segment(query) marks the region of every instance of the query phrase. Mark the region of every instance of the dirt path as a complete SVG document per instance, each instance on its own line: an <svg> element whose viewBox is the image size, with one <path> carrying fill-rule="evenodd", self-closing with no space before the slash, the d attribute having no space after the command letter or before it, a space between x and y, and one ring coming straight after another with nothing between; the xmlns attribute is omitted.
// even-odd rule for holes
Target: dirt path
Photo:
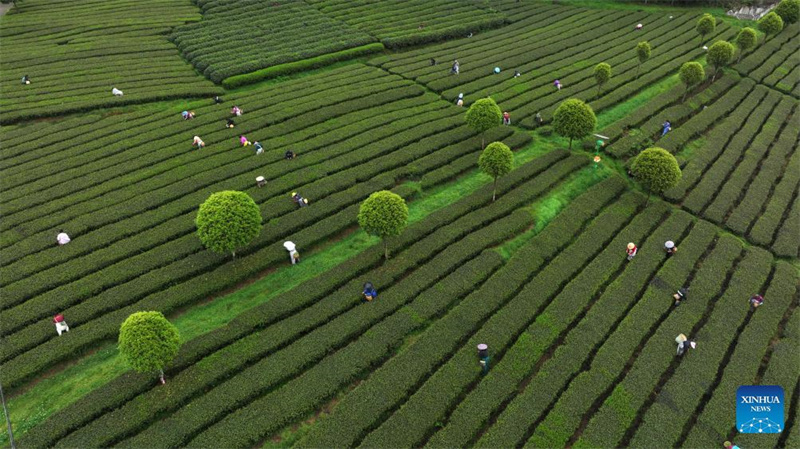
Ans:
<svg viewBox="0 0 800 449"><path fill-rule="evenodd" d="M13 6L13 4L11 3L0 3L0 16L2 16L10 10Z"/></svg>

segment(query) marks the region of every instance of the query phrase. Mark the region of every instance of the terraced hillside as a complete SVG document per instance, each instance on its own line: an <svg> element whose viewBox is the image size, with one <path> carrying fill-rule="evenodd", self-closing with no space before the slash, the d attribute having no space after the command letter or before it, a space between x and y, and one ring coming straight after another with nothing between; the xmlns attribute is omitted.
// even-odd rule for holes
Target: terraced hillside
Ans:
<svg viewBox="0 0 800 449"><path fill-rule="evenodd" d="M131 310L146 307L168 312L201 299L284 260L283 240L290 238L307 249L353 226L358 203L378 188L392 189L398 179L412 176L427 184L446 180L474 164L481 144L462 119L460 111L406 80L370 67L352 65L318 76L226 97L225 105L205 104L196 109L197 119L184 122L177 109L155 114L133 114L100 119L36 126L38 139L30 140L30 126L6 133L2 163L4 216L0 238L6 258L2 268L3 380L8 385L15 385L75 352L115 335L119 325ZM267 225L257 241L235 261L205 252L194 234L194 216L198 204L215 191L233 189L248 192L261 206ZM81 338L57 339L45 318L62 310L69 314ZM505 127L492 135L516 147L530 138ZM52 247L51 234L60 227L77 236L67 248ZM233 103L246 111L235 129L225 129L225 120ZM262 142L268 150L258 157L249 147L239 148L238 135ZM313 207L297 211L289 196L295 190L311 200ZM207 146L201 150L191 150L192 135L201 135ZM289 148L300 155L297 160L285 161L282 154ZM269 188L257 189L254 178L265 175ZM48 151L56 144L62 151Z"/></svg>
<svg viewBox="0 0 800 449"><path fill-rule="evenodd" d="M222 91L197 74L180 56L177 49L163 37L173 26L200 19L199 10L188 0L83 0L79 2L62 0L25 0L0 19L0 45L3 49L3 69L0 75L0 108L3 112L0 122L9 123L32 117L49 116L97 108L178 98L209 97ZM31 85L21 85L21 79L25 74L31 78ZM124 97L115 97L111 91L115 87L123 91Z"/></svg>
<svg viewBox="0 0 800 449"><path fill-rule="evenodd" d="M271 2L256 0L198 0L197 5L202 8L202 21L179 27L173 32L170 38L180 50L182 55L211 80L218 83L231 76L244 74L293 62L367 45L377 41L374 37L320 12L304 1L298 0ZM365 51L380 50L381 45L365 47ZM350 56L353 52L344 52L340 57Z"/></svg>
<svg viewBox="0 0 800 449"><path fill-rule="evenodd" d="M775 37L765 42L760 50L748 54L734 65L735 69L757 81L800 99L800 44L797 39L800 32L799 24L791 24Z"/></svg>
<svg viewBox="0 0 800 449"><path fill-rule="evenodd" d="M378 2L370 1L330 0L308 0L322 12L346 23L354 28L364 30L377 37L388 49L434 42L456 37L462 37L504 25L507 21L504 14L486 6L485 2L476 2L448 0L387 0Z"/></svg>
<svg viewBox="0 0 800 449"><path fill-rule="evenodd" d="M800 441L800 313L800 178L796 22L711 76L687 89L676 72L688 60L706 65L704 45L734 38L743 22L717 15L716 31L702 39L695 30L702 9L601 2L589 8L548 1L339 1L181 0L44 2L25 0L0 20L0 41L47 46L11 49L12 58L65 58L51 75L29 73L33 83L24 87L14 72L25 65L1 66L3 125L0 129L0 376L19 448L405 447L468 448L714 447L728 439L746 449L796 447ZM208 251L196 236L197 206L216 191L243 191L257 203L263 220L261 233L233 257ZM116 346L121 322L137 311L162 311L183 338L177 357L165 367L166 383L132 370ZM777 435L744 435L735 429L735 389L748 384L781 385L785 392L785 430ZM380 189L395 192L408 202L409 226L388 240L390 259L377 238L359 229L358 210L365 199ZM629 170L641 150L659 146L677 157L682 180L661 195L648 193ZM585 100L596 112L597 126L570 149L551 119L556 108L570 97ZM497 200L493 200L493 178L477 168L483 139L504 142L513 150L512 170L497 180ZM466 124L465 113L476 100L489 96L511 115L511 124L497 124L482 136ZM146 83L164 67L179 80L125 90L123 98L92 96L107 79ZM86 84L87 99L72 95L67 85L106 60L106 75ZM612 65L612 79L598 88L592 68L601 61ZM683 332L698 346L676 357L675 337ZM295 241L303 259L290 265L283 242ZM53 315L61 313L71 328L61 336L53 331ZM641 66L635 48L646 39L654 51ZM360 300L366 281L379 289L371 303ZM479 342L490 347L485 370L475 354ZM181 60L176 48L207 76L222 84L214 85ZM240 144L240 137L263 144L264 153ZM310 200L307 208L292 203L293 191ZM53 241L62 229L73 239L64 246ZM676 306L672 294L685 287L688 298ZM349 59L364 48L384 54ZM764 305L752 309L747 300L763 294ZM625 258L629 241L639 247L635 258ZM680 249L671 256L663 248L669 239ZM126 54L140 61L123 70ZM457 58L461 73L449 73ZM463 92L465 108L454 103ZM191 145L197 135L206 147ZM89 54L85 67L74 63Z"/></svg>
<svg viewBox="0 0 800 449"><path fill-rule="evenodd" d="M578 98L588 102L597 112L627 99L658 80L676 72L683 62L702 56L703 52L694 33L696 15L691 13L673 15L607 10L593 10L550 5L529 4L507 14L515 23L501 29L477 35L470 39L451 42L374 59L369 63L423 84L453 101L463 92L466 106L479 98L490 96L521 125L527 128L535 128L534 117L538 112L547 122L557 106L565 99ZM593 67L602 61L612 65L613 75L602 91L598 91L592 72ZM641 76L636 76L638 61L635 52L637 42L648 40L654 50L651 58L641 66ZM722 22L709 41L732 38L736 31ZM450 65L455 59L460 62L460 75L450 74ZM552 85L557 78L564 86L559 90ZM633 28L643 22L644 28L638 31ZM502 70L499 74L493 73L496 66ZM431 57L440 64L431 65ZM516 71L521 73L521 77L514 77Z"/></svg>

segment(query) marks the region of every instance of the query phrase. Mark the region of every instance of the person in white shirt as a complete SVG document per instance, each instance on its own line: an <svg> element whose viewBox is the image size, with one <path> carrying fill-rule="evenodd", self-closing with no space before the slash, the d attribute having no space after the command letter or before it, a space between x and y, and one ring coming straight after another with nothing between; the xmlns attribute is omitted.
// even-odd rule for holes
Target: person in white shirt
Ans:
<svg viewBox="0 0 800 449"><path fill-rule="evenodd" d="M290 259L293 266L298 262L300 257L299 253L296 249L296 245L290 241L286 241L283 245L289 253Z"/></svg>
<svg viewBox="0 0 800 449"><path fill-rule="evenodd" d="M112 89L112 94L115 96L123 96L123 92L115 87L113 88Z"/></svg>

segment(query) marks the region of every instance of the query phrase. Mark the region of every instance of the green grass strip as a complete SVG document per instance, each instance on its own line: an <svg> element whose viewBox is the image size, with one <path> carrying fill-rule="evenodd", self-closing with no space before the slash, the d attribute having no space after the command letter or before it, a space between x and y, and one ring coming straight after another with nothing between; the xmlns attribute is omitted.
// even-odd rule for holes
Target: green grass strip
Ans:
<svg viewBox="0 0 800 449"><path fill-rule="evenodd" d="M311 69L314 69L337 62L369 54L383 51L384 47L382 43L372 43L365 45L340 51L298 61L287 63L265 68L254 72L229 77L221 81L224 87L230 89L258 82L267 79Z"/></svg>
<svg viewBox="0 0 800 449"><path fill-rule="evenodd" d="M623 118L632 114L635 110L648 102L653 98L668 91L676 85L680 83L677 73L667 77L641 91L629 99L610 108L603 111L598 117L598 123L596 129L601 130L613 123Z"/></svg>

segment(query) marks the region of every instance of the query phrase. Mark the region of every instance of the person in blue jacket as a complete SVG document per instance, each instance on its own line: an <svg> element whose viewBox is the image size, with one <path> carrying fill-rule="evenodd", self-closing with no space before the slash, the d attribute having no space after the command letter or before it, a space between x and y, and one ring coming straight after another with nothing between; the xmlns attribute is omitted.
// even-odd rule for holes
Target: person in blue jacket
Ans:
<svg viewBox="0 0 800 449"><path fill-rule="evenodd" d="M662 135L662 137L668 133L671 129L671 124L668 120L661 126L663 126Z"/></svg>
<svg viewBox="0 0 800 449"><path fill-rule="evenodd" d="M363 302L370 302L377 297L377 292L372 283L368 282L364 284L363 293Z"/></svg>

